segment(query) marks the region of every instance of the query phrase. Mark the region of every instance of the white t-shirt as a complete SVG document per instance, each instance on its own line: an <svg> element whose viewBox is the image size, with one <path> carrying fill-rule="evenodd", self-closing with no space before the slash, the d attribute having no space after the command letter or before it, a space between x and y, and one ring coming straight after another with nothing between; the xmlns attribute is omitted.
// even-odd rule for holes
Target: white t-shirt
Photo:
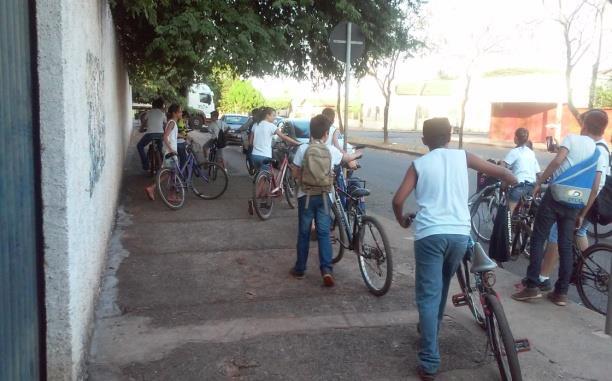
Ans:
<svg viewBox="0 0 612 381"><path fill-rule="evenodd" d="M343 155L336 147L332 146L328 146L331 156L331 170L333 170L334 166L338 165L341 163ZM302 165L304 156L307 148L308 148L309 144L303 144L298 147L293 162L295 166L301 167ZM298 192L298 198L305 196L305 193L300 190Z"/></svg>
<svg viewBox="0 0 612 381"><path fill-rule="evenodd" d="M219 135L219 132L222 128L225 132L229 126L223 121L219 120L215 120L217 121L212 121L208 126L208 130L210 135L212 139L217 139Z"/></svg>
<svg viewBox="0 0 612 381"><path fill-rule="evenodd" d="M164 112L159 109L155 108L150 110L146 112L147 128L147 133L164 133L164 127L167 122L166 116Z"/></svg>
<svg viewBox="0 0 612 381"><path fill-rule="evenodd" d="M333 136L334 134L337 129L334 125L332 125L329 130L329 134L326 143L329 146L333 146Z"/></svg>
<svg viewBox="0 0 612 381"><path fill-rule="evenodd" d="M590 137L581 135L569 135L561 142L561 147L565 147L569 152L559 168L553 173L553 179L557 178L562 173L569 168L585 160L592 156L595 150L595 142ZM597 171L601 171L601 154L600 156L600 160Z"/></svg>
<svg viewBox="0 0 612 381"><path fill-rule="evenodd" d="M265 120L253 126L253 147L252 154L262 156L268 158L272 158L272 138L276 133L278 127L272 123Z"/></svg>
<svg viewBox="0 0 612 381"><path fill-rule="evenodd" d="M177 143L178 131L178 127L175 121L174 120L170 120L167 124L166 128L171 128L170 132L168 136L168 140L172 151L177 152ZM163 148L164 155L171 152L168 148L164 141Z"/></svg>
<svg viewBox="0 0 612 381"><path fill-rule="evenodd" d="M436 234L445 234L470 235L470 215L468 205L469 188L466 152L462 150L438 148L417 159L413 162L418 178L415 191L416 202L419 208L414 224L415 228L415 241Z"/></svg>
<svg viewBox="0 0 612 381"><path fill-rule="evenodd" d="M602 190L605 185L606 180L606 176L611 176L610 162L609 147L604 138L595 142L596 143L596 147L600 150L600 154L598 164L596 170L602 173L598 191L598 194ZM601 144L605 144L608 149L607 151Z"/></svg>
<svg viewBox="0 0 612 381"><path fill-rule="evenodd" d="M541 170L534 152L529 147L523 146L521 147L516 147L509 152L504 159L504 162L509 166L519 183L525 182L536 183L536 174Z"/></svg>

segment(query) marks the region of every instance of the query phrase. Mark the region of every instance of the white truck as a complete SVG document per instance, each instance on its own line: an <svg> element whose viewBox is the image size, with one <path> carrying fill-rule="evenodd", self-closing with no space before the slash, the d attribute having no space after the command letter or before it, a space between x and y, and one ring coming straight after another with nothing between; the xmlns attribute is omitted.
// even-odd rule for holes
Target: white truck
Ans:
<svg viewBox="0 0 612 381"><path fill-rule="evenodd" d="M188 105L192 110L190 117L190 126L194 129L200 129L207 124L207 120L209 120L211 112L215 110L214 94L208 85L204 84L195 84L190 89L188 96Z"/></svg>

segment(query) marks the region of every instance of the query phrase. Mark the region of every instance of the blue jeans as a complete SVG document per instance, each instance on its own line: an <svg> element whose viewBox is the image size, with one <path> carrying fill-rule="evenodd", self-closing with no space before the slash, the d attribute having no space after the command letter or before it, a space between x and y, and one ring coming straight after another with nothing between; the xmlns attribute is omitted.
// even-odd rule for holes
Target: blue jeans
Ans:
<svg viewBox="0 0 612 381"><path fill-rule="evenodd" d="M160 152L162 151L162 143L161 139L163 138L163 133L146 133L137 144L137 149L140 157L143 170L148 170L148 162L146 154L144 149L151 141L155 139L159 139L158 147Z"/></svg>
<svg viewBox="0 0 612 381"><path fill-rule="evenodd" d="M558 280L555 285L555 292L561 294L567 294L569 287L569 283L573 267L573 252L572 247L576 217L580 211L580 209L569 208L555 201L552 197L549 189L545 194L539 207L535 218L533 231L531 239L530 254L530 262L527 271L527 287L537 287L544 253L544 245L551 231L551 228L556 221L558 236L559 268Z"/></svg>
<svg viewBox="0 0 612 381"><path fill-rule="evenodd" d="M263 169L264 170L269 169L270 164L264 164L265 159L266 160L271 160L271 158L259 155L255 155L251 154L250 156L252 164L254 165L255 169L259 170Z"/></svg>
<svg viewBox="0 0 612 381"><path fill-rule="evenodd" d="M331 203L328 199L328 210L326 210L323 201L323 196L318 195L310 197L307 209L306 202L307 196L300 197L298 200L298 215L299 221L297 251L297 260L295 266L295 271L299 273L305 273L308 256L310 241L310 232L311 224L314 218L317 233L320 267L321 273L331 273L333 269L332 266L332 249L330 237L330 230L331 220L330 213Z"/></svg>
<svg viewBox="0 0 612 381"><path fill-rule="evenodd" d="M438 340L439 329L443 316L450 282L457 270L467 250L469 236L454 234L437 234L422 238L414 242L414 246L416 265L416 299L419 315L419 324L421 335L418 355L421 367L428 373L436 373L440 364L440 358Z"/></svg>
<svg viewBox="0 0 612 381"><path fill-rule="evenodd" d="M511 189L508 193L508 198L513 202L518 202L523 195L530 195L532 192L533 194L534 184L528 182L524 182L517 185Z"/></svg>

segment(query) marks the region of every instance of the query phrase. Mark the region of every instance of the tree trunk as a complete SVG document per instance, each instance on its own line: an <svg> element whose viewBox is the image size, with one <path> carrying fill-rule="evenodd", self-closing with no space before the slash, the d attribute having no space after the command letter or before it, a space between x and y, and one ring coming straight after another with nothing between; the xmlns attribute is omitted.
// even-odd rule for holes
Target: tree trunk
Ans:
<svg viewBox="0 0 612 381"><path fill-rule="evenodd" d="M580 114L574 104L573 99L571 83L571 79L572 69L571 65L568 64L566 68L566 80L567 100L568 108L571 113L578 122L580 122Z"/></svg>
<svg viewBox="0 0 612 381"><path fill-rule="evenodd" d="M341 81L337 80L337 100L336 111L338 118L338 127L342 132L344 131L343 126L342 116L341 99Z"/></svg>
<svg viewBox="0 0 612 381"><path fill-rule="evenodd" d="M463 138L464 126L466 110L466 105L468 101L470 87L471 85L471 75L468 74L466 78L466 86L464 91L464 95L461 106L461 116L459 130L459 141L458 148L462 150L463 144Z"/></svg>
<svg viewBox="0 0 612 381"><path fill-rule="evenodd" d="M589 101L588 108L592 109L594 106L596 95L597 84L597 80L600 62L601 57L602 43L602 39L604 27L603 22L606 4L605 0L602 4L600 11L598 9L599 23L599 32L597 49L597 53L595 61L592 67L591 82L589 92Z"/></svg>
<svg viewBox="0 0 612 381"><path fill-rule="evenodd" d="M385 97L385 102L383 118L383 130L384 144L388 144L389 140L388 128L389 116L389 112L391 95L392 94L388 93L384 95Z"/></svg>

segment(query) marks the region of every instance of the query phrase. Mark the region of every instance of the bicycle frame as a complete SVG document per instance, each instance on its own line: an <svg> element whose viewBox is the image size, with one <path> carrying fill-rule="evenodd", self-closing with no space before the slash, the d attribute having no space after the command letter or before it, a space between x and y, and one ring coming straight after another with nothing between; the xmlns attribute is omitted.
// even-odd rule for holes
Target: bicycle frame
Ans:
<svg viewBox="0 0 612 381"><path fill-rule="evenodd" d="M340 215L340 228L345 230L348 238L348 249L353 250L357 236L358 229L361 223L361 216L363 215L363 211L360 206L357 198L353 197L340 186L344 183L344 177L340 175L336 177L336 186L334 186L333 201L334 206ZM346 198L346 206L342 203L341 195ZM351 219L349 213L354 217ZM349 212L354 211L353 214Z"/></svg>

